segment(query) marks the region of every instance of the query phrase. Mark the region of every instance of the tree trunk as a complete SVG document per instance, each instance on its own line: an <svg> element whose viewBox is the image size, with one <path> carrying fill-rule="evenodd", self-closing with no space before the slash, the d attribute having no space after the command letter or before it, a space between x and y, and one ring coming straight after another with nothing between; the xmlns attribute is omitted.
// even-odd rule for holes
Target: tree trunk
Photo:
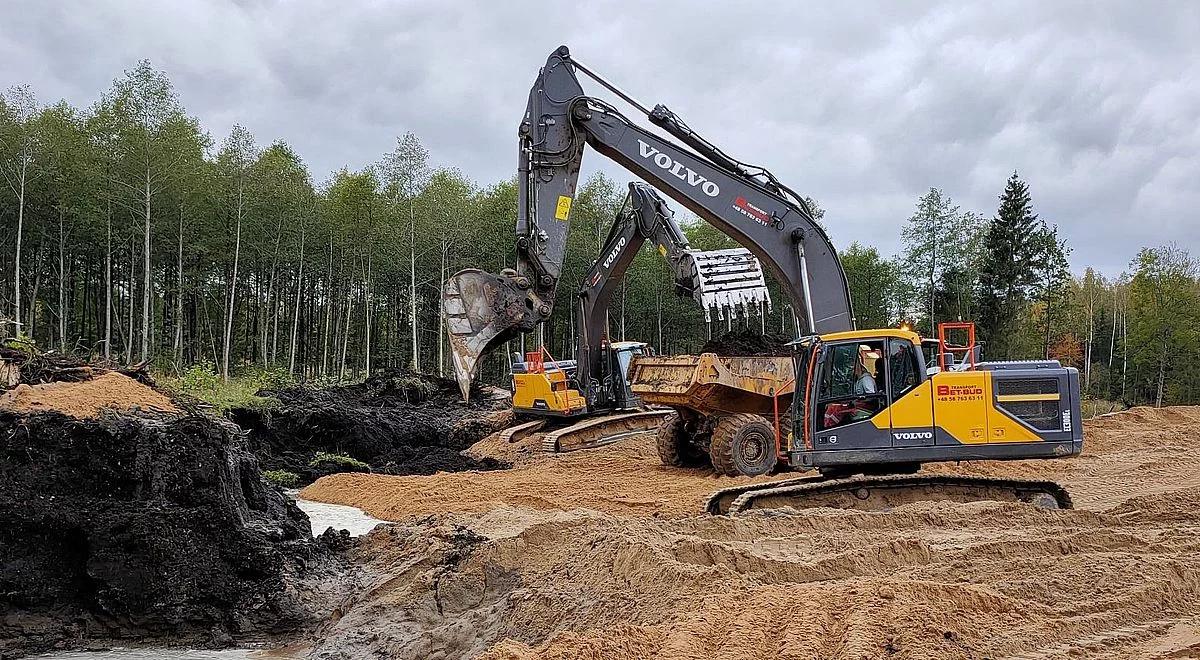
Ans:
<svg viewBox="0 0 1200 660"><path fill-rule="evenodd" d="M179 207L178 242L176 273L176 313L174 333L173 352L176 373L182 372L183 350L182 346L183 332L183 291L182 282L184 235L184 207L181 203Z"/></svg>
<svg viewBox="0 0 1200 660"><path fill-rule="evenodd" d="M304 270L305 233L302 229L301 236L301 240L299 264L299 270L297 278L296 291L293 308L293 319L290 339L289 354L289 375L294 374L295 366L300 304Z"/></svg>
<svg viewBox="0 0 1200 660"><path fill-rule="evenodd" d="M417 302L415 258L415 198L410 195L409 199L410 221L410 325L412 356L412 371L420 371L417 314Z"/></svg>
<svg viewBox="0 0 1200 660"><path fill-rule="evenodd" d="M23 224L25 191L29 157L23 152L21 162L21 168L19 178L18 207L18 218L15 250L14 273L14 321L16 337L20 337L23 333L21 318L21 263L23 240Z"/></svg>
<svg viewBox="0 0 1200 660"><path fill-rule="evenodd" d="M339 364L338 381L344 379L350 332L352 314L353 292L348 286L345 317L345 321L342 325L344 334L342 344Z"/></svg>
<svg viewBox="0 0 1200 660"><path fill-rule="evenodd" d="M372 267L372 258L369 250L367 257L366 280L364 286L364 309L365 323L364 334L365 372L368 377L372 372L372 353L371 336L372 316L371 293Z"/></svg>
<svg viewBox="0 0 1200 660"><path fill-rule="evenodd" d="M1162 332L1161 346L1159 354L1159 365L1158 370L1155 403L1156 408L1162 407L1164 395L1165 373L1167 364L1169 345L1169 337L1165 328Z"/></svg>
<svg viewBox="0 0 1200 660"><path fill-rule="evenodd" d="M444 314L438 313L438 367L437 372L439 376L444 376L444 341L445 337L444 318ZM447 275L446 271L449 245L447 239L443 236L441 248L441 260L439 274L439 282L445 282Z"/></svg>
<svg viewBox="0 0 1200 660"><path fill-rule="evenodd" d="M104 324L104 358L106 363L111 362L112 293L112 216L110 203L107 210L106 230L105 275L105 301Z"/></svg>
<svg viewBox="0 0 1200 660"><path fill-rule="evenodd" d="M235 250L232 275L230 281L226 315L226 319L222 357L221 374L223 381L228 382L229 378L229 361L233 326L234 308L240 256L240 233L243 216L243 201L244 201L242 185L239 181L235 234Z"/></svg>
<svg viewBox="0 0 1200 660"><path fill-rule="evenodd" d="M130 242L130 259L128 281L128 331L125 344L125 356L126 364L131 364L133 360L134 320L135 308L135 282L134 278L135 262L135 249L133 239L131 235Z"/></svg>
<svg viewBox="0 0 1200 660"><path fill-rule="evenodd" d="M149 361L149 353L150 331L152 277L151 268L151 189L150 170L147 165L144 194L144 245L143 266L144 270L142 330L141 345L141 362Z"/></svg>
<svg viewBox="0 0 1200 660"><path fill-rule="evenodd" d="M64 211L60 205L58 210L59 222L59 243L58 258L59 280L58 285L59 329L59 348L61 352L67 353L66 334L67 304L65 286L66 271L65 264L65 244Z"/></svg>

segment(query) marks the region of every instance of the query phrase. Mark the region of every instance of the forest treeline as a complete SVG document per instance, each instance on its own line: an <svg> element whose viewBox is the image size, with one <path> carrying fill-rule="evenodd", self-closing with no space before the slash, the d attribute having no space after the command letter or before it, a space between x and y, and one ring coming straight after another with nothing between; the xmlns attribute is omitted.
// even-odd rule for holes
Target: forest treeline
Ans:
<svg viewBox="0 0 1200 660"><path fill-rule="evenodd" d="M439 312L440 286L446 276L466 266L495 271L512 265L516 187L511 179L480 186L455 168L436 168L415 134L404 134L375 163L356 171L343 170L318 183L298 153L283 141L262 145L241 125L218 142L184 109L167 76L144 61L122 75L91 107L39 103L30 87L11 87L0 101L0 336L51 350L125 363L151 363L156 369L177 374L198 364L224 377L253 369L309 381L354 379L381 368L404 366L448 374L449 358ZM976 320L989 359L1052 357L1079 368L1088 395L1130 403L1174 404L1200 402L1200 285L1195 257L1174 244L1132 248L1128 270L1112 278L1070 261L1071 250L1051 223L1037 217L1029 186L1014 173L1007 183L997 181L998 207L985 213L961 208L936 187L921 197L902 228L903 251L889 258L862 241L841 246L859 328L911 323L926 334L937 320ZM654 250L644 250L630 267L611 312L612 337L649 341L663 354L694 351L726 322L707 326L692 300L674 297L670 272ZM625 196L625 185L597 174L581 186L571 213L573 229L554 317L542 330L541 340L553 356L569 355L574 338L574 295ZM765 316L727 323L789 333L793 320L786 298L772 282L774 305ZM693 248L731 247L731 241L703 223L689 222L685 229ZM483 379L504 382L507 357L497 353L483 365Z"/></svg>

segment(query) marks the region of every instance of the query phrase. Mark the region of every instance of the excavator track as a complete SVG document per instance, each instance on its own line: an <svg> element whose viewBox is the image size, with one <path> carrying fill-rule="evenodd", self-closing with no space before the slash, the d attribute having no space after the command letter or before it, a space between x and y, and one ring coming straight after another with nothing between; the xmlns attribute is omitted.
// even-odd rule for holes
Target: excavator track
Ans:
<svg viewBox="0 0 1200 660"><path fill-rule="evenodd" d="M1048 509L1069 509L1073 507L1069 493L1060 485L1051 481L945 475L887 475L829 479L817 476L724 489L713 493L706 502L705 511L716 515L741 513L754 509L803 508L826 507L881 511L914 501L945 501L958 502L991 501L1024 502Z"/></svg>
<svg viewBox="0 0 1200 660"><path fill-rule="evenodd" d="M654 430L662 417L673 412L668 409L616 414L591 418L566 427L545 433L542 438L542 450L549 453L560 453L601 447L629 437Z"/></svg>

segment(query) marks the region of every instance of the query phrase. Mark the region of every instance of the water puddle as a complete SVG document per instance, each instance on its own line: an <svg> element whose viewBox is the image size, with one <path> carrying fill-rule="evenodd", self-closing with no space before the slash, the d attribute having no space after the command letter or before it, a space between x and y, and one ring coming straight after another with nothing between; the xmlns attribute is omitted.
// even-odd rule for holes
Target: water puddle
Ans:
<svg viewBox="0 0 1200 660"><path fill-rule="evenodd" d="M306 500L298 497L298 491L288 491L289 495L295 499L299 507L309 518L314 536L322 533L329 527L348 530L351 536L361 536L371 531L376 525L385 522L367 515L361 510L355 507L322 503Z"/></svg>

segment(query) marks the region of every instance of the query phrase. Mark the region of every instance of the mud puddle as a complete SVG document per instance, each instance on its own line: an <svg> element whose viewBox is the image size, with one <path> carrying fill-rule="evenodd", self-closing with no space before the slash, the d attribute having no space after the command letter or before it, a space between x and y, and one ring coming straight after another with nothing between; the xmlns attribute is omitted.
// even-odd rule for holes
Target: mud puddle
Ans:
<svg viewBox="0 0 1200 660"><path fill-rule="evenodd" d="M286 493L293 498L299 507L309 518L313 535L317 536L330 527L339 530L345 529L354 537L365 535L375 528L379 524L387 522L368 515L358 508L351 506L332 504L308 500L299 497L299 490L290 490Z"/></svg>

